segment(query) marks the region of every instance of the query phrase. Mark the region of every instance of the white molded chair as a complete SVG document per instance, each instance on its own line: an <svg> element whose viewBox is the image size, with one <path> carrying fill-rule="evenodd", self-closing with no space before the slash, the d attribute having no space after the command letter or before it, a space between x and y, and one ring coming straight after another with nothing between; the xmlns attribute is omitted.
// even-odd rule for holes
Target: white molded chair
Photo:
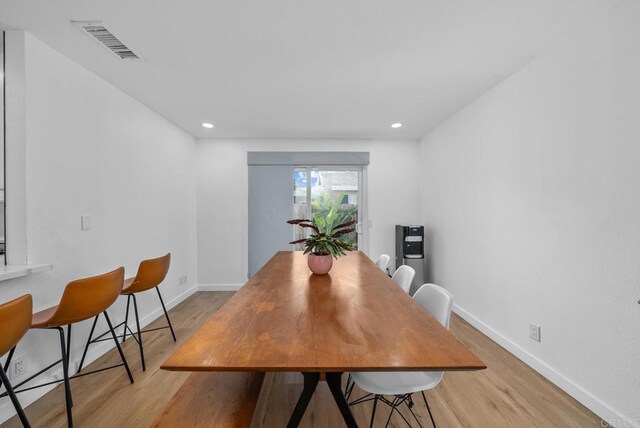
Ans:
<svg viewBox="0 0 640 428"><path fill-rule="evenodd" d="M370 425L372 428L376 410L377 402L381 401L389 405L392 409L387 420L387 426L395 410L410 425L398 409L403 403L407 406L415 419L419 422L412 409L412 393L421 392L424 401L434 428L436 425L425 395L424 391L436 387L442 379L444 372L353 372L350 376L360 388L369 393L363 397L348 404L353 405L368 401L374 401ZM453 299L450 293L443 288L434 284L424 284L413 296L414 300L426 310L448 330ZM392 399L384 397L386 395L394 395ZM347 391L349 396L351 391Z"/></svg>
<svg viewBox="0 0 640 428"><path fill-rule="evenodd" d="M385 254L381 254L375 262L375 263L379 269L386 273L388 272L387 269L389 262L391 258L389 255Z"/></svg>
<svg viewBox="0 0 640 428"><path fill-rule="evenodd" d="M407 293L409 293L412 282L415 275L415 270L411 267L406 265L402 265L396 270L391 279Z"/></svg>

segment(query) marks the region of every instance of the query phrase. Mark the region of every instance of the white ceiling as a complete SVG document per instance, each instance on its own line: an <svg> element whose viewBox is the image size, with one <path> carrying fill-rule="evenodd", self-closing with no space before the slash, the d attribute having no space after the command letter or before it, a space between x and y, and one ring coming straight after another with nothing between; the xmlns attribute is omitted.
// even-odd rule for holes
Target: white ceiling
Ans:
<svg viewBox="0 0 640 428"><path fill-rule="evenodd" d="M556 39L606 11L617 0L209 0L134 0L0 0L0 24L25 30L123 90L196 137L209 138L243 137L304 138L417 138L530 61ZM103 20L113 33L147 60L139 62L122 61L73 27L69 20ZM217 126L209 131L200 126L204 120ZM392 130L389 125L399 120L404 127Z"/></svg>

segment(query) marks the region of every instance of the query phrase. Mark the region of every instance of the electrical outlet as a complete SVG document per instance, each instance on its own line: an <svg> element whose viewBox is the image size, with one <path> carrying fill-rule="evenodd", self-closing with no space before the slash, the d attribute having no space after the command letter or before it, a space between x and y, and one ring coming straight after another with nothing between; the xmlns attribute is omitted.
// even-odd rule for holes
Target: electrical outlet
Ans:
<svg viewBox="0 0 640 428"><path fill-rule="evenodd" d="M179 285L181 286L187 283L188 279L188 277L186 274L179 277Z"/></svg>
<svg viewBox="0 0 640 428"><path fill-rule="evenodd" d="M22 357L13 358L9 369L9 376L11 380L17 380L25 376L28 370L27 361L24 356L20 356Z"/></svg>
<svg viewBox="0 0 640 428"><path fill-rule="evenodd" d="M530 338L538 342L541 342L541 327L537 325L531 323L529 327L529 330Z"/></svg>

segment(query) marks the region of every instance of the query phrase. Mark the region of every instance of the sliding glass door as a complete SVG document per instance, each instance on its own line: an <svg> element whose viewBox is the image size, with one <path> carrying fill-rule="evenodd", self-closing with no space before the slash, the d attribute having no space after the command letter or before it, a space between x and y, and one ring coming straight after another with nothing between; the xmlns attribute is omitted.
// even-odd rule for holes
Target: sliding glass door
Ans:
<svg viewBox="0 0 640 428"><path fill-rule="evenodd" d="M365 200L363 198L366 194L366 166L369 162L369 155L365 152L247 152L248 176L248 276L252 277L277 251L294 249L290 241L306 237L299 227L293 227L286 221L295 218L322 218L333 208L338 215L335 221L357 220L357 232L352 233L347 238L353 242L355 248L367 252L367 228L363 228L360 223L367 217Z"/></svg>
<svg viewBox="0 0 640 428"><path fill-rule="evenodd" d="M361 225L363 214L362 193L363 171L361 167L347 167L295 166L293 173L293 218L325 218L327 213L333 208L337 210L338 216L335 224L353 220L357 222L356 231L344 237L353 243L354 248L363 249L365 237L363 235L364 229ZM294 228L293 239L300 239L305 237L308 229ZM302 243L295 249L302 249Z"/></svg>

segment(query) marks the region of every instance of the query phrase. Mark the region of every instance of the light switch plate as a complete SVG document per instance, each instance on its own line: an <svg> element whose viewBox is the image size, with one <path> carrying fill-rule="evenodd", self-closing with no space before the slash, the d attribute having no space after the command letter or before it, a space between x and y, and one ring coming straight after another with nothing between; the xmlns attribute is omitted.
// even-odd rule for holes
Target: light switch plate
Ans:
<svg viewBox="0 0 640 428"><path fill-rule="evenodd" d="M91 230L92 226L91 216L87 215L82 215L81 218L81 230Z"/></svg>

